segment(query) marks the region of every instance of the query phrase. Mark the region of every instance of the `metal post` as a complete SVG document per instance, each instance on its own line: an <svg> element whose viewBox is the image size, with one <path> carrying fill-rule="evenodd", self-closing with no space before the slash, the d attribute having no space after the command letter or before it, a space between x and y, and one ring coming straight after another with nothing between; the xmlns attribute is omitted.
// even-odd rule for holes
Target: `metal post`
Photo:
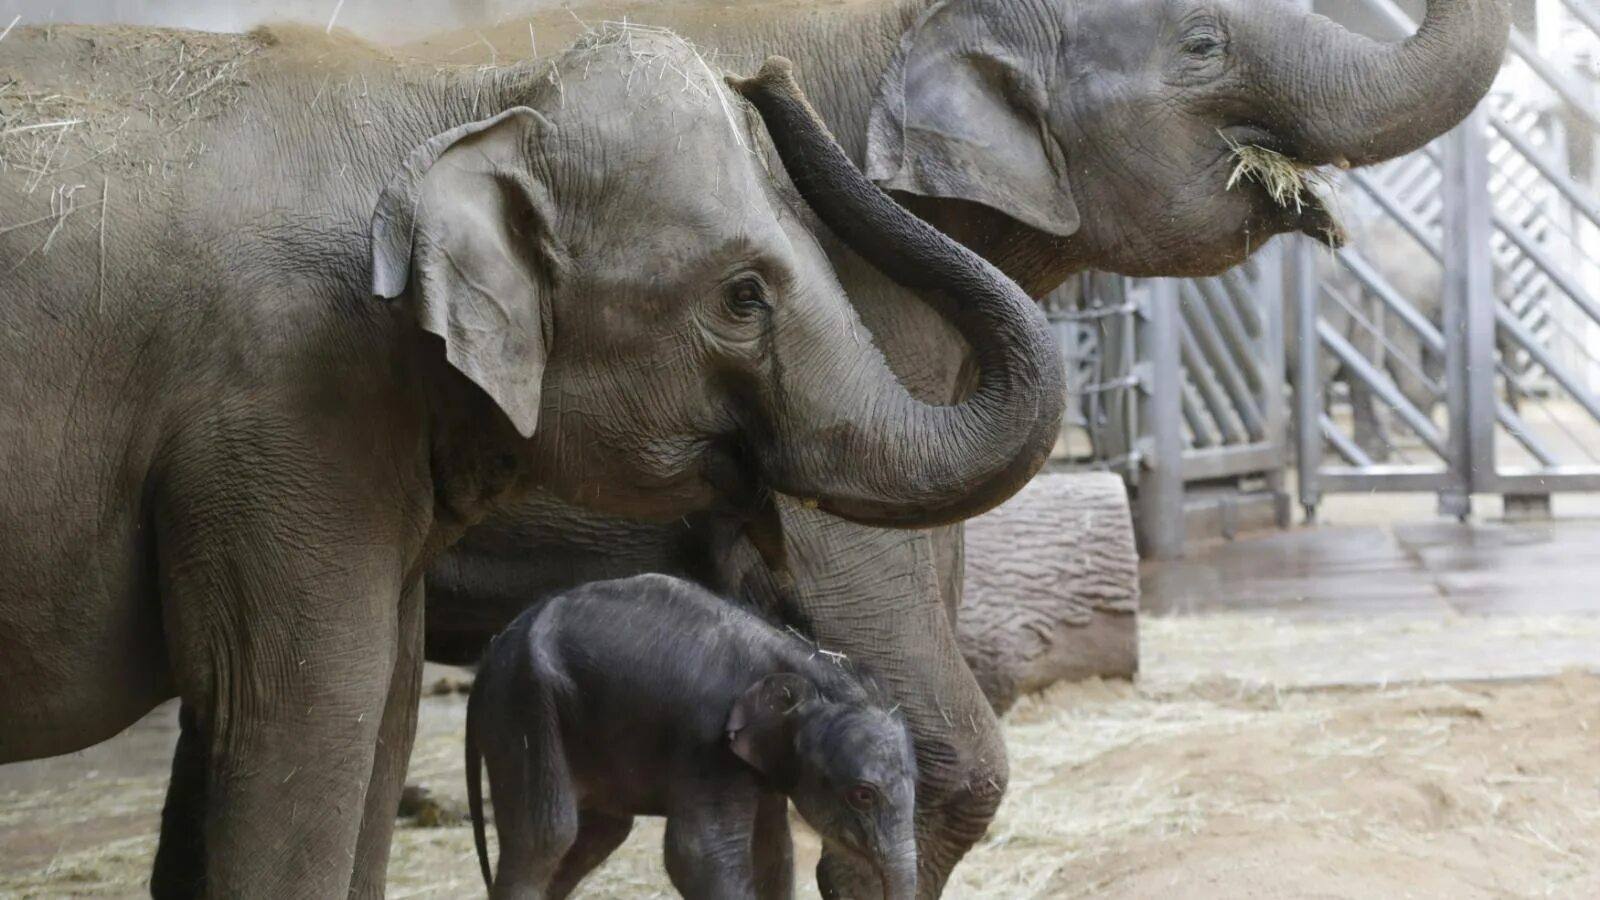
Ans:
<svg viewBox="0 0 1600 900"><path fill-rule="evenodd" d="M1258 273L1248 293L1262 324L1260 338L1256 352L1260 355L1264 381L1261 402L1266 415L1267 440L1277 449L1277 459L1266 477L1269 490L1274 494L1275 522L1282 529L1292 524L1289 499L1285 489L1286 444L1288 440L1285 380L1286 376L1284 296L1286 244L1279 239L1262 250L1257 257Z"/></svg>
<svg viewBox="0 0 1600 900"><path fill-rule="evenodd" d="M1323 448L1320 424L1323 406L1323 388L1320 375L1320 343L1317 330L1319 315L1316 246L1306 237L1287 238L1292 242L1290 302L1295 303L1297 360L1295 376L1295 411L1294 422L1297 441L1297 467L1299 499L1308 522L1314 521L1321 494L1319 479Z"/></svg>
<svg viewBox="0 0 1600 900"><path fill-rule="evenodd" d="M1484 113L1480 108L1444 138L1442 163L1445 234L1444 249L1445 290L1444 317L1448 370L1446 398L1450 416L1450 487L1439 494L1439 513L1464 519L1471 513L1471 494L1482 486L1492 488L1496 469L1494 446L1495 400L1495 339L1497 299L1494 294L1490 241L1492 236L1493 199L1489 190L1488 146Z"/></svg>
<svg viewBox="0 0 1600 900"><path fill-rule="evenodd" d="M1179 336L1180 318L1178 282L1166 278L1148 282L1149 289L1141 302L1140 383L1145 402L1140 403L1140 455L1138 539L1142 556L1150 558L1174 558L1183 555L1185 534L1182 423L1182 377Z"/></svg>

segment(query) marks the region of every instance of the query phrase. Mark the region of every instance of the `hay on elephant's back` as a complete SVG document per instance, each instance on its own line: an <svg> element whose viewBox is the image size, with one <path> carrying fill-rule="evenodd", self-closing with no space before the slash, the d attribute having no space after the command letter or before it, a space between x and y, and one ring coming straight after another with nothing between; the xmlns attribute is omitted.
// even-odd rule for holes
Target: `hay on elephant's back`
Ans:
<svg viewBox="0 0 1600 900"><path fill-rule="evenodd" d="M233 105L245 83L249 59L266 41L261 32L246 35L96 26L18 28L9 38L4 66L0 66L0 169L24 173L30 190L88 163L125 175L170 174L189 165L204 148L188 133L191 124L213 118Z"/></svg>
<svg viewBox="0 0 1600 900"><path fill-rule="evenodd" d="M711 56L690 41L668 28L643 25L624 20L603 22L584 30L562 55L587 67L589 57L603 50L622 47L630 65L625 77L629 86L639 79L673 76L681 80L683 89L718 104L739 146L745 148L744 133L737 123L735 110L723 88L723 78L730 73L717 64L714 52Z"/></svg>

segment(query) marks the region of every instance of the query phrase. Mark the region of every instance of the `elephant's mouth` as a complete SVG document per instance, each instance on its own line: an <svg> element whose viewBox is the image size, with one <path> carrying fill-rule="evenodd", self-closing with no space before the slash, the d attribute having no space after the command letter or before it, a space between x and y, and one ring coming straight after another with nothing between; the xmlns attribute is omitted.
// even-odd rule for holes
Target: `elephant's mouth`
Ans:
<svg viewBox="0 0 1600 900"><path fill-rule="evenodd" d="M1297 155L1267 134L1256 129L1247 129L1231 133L1223 132L1222 137L1228 148L1231 169L1226 186L1227 190L1256 189L1263 193L1274 210L1276 222L1282 231L1299 231L1331 248L1342 247L1346 239L1346 231L1328 205L1328 192L1332 185L1319 166L1301 162Z"/></svg>

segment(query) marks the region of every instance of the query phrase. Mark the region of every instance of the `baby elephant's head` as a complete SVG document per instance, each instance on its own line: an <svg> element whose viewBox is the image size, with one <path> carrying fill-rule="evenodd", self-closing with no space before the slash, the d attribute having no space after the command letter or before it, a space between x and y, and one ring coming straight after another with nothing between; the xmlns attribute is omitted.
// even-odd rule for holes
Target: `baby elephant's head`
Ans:
<svg viewBox="0 0 1600 900"><path fill-rule="evenodd" d="M870 862L882 880L885 900L910 900L916 893L917 864L914 819L916 768L911 741L901 718L869 703L831 700L820 695L813 681L794 673L769 675L749 688L733 707L727 726L732 751L790 797L799 813L828 844Z"/></svg>

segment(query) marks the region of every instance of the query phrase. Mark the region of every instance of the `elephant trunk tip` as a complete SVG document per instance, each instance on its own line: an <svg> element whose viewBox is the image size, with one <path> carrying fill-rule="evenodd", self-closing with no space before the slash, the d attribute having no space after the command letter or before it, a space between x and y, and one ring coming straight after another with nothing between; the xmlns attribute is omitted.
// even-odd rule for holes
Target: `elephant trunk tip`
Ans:
<svg viewBox="0 0 1600 900"><path fill-rule="evenodd" d="M725 79L729 86L743 96L748 96L754 92L766 90L776 90L794 96L801 96L801 92L793 75L793 63L787 58L780 55L774 55L768 57L755 75L748 78L729 76Z"/></svg>

